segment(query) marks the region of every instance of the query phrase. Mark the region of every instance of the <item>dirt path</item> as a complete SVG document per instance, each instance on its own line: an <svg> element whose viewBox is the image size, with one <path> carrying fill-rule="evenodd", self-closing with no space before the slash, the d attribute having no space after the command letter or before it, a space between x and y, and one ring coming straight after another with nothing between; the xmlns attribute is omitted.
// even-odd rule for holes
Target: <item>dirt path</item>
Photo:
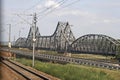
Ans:
<svg viewBox="0 0 120 80"><path fill-rule="evenodd" d="M25 80L23 77L18 75L19 74L15 74L17 73L13 71L6 66L4 64L0 63L0 80Z"/></svg>

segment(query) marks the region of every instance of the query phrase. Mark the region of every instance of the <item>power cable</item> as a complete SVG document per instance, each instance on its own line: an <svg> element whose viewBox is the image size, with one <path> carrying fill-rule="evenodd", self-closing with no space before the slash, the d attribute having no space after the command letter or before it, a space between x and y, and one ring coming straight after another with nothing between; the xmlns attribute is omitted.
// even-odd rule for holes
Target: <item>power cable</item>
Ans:
<svg viewBox="0 0 120 80"><path fill-rule="evenodd" d="M54 5L51 6L42 11L36 14L38 14L37 16L39 17L39 13L40 15L42 12L42 14L51 9L57 8L53 6L56 6ZM59 4L59 6L65 2L66 1L68 0L62 0L58 2L55 3Z"/></svg>
<svg viewBox="0 0 120 80"><path fill-rule="evenodd" d="M18 18L19 17L27 23L31 25L31 23L27 21L27 20L23 18L19 15L17 13Z"/></svg>
<svg viewBox="0 0 120 80"><path fill-rule="evenodd" d="M53 5L49 7L47 8L46 8L40 12L38 14L37 12L37 17L41 16L41 18L44 18L45 17L57 9L57 7L52 7L56 5ZM70 6L74 4L79 1L81 0L77 0L72 2L71 3L64 6L63 6L62 5L69 0L62 0L56 3L60 5L59 6L62 6L61 8L59 9L62 9ZM31 23L27 21L27 20L23 18L19 15L17 13L17 17L18 16L27 23L31 25ZM31 9L40 3L38 1L38 3L29 8L24 11L24 12ZM47 13L45 13L46 11ZM49 10L50 10L51 11L49 11ZM43 13L44 13L44 14L43 15ZM40 16L40 14L41 14L41 15ZM32 16L33 16L33 15L32 14ZM38 17L38 19L39 19L39 18ZM48 12L47 12L47 11L48 11Z"/></svg>
<svg viewBox="0 0 120 80"><path fill-rule="evenodd" d="M15 14L27 23L31 25L30 22L27 21L27 20L21 17L20 15L33 16L33 14ZM46 8L43 11L39 12L39 15L40 13L43 13L49 10L49 9L52 9L52 8L54 5L51 6L50 7ZM29 8L28 9L24 10L24 12L23 13L25 13L26 11L31 9L40 3L40 1L38 3ZM61 1L59 1L57 4L61 3L68 0L61 0ZM38 13L37 13L38 14Z"/></svg>
<svg viewBox="0 0 120 80"><path fill-rule="evenodd" d="M69 7L70 6L76 3L77 2L81 1L79 0L77 0L69 4L62 7L63 8Z"/></svg>
<svg viewBox="0 0 120 80"><path fill-rule="evenodd" d="M41 0L40 1L36 3L36 4L25 10L22 12L24 13L29 10L37 6L41 1Z"/></svg>
<svg viewBox="0 0 120 80"><path fill-rule="evenodd" d="M79 1L81 0L77 0L71 3L60 8L60 9L63 8L62 9L70 6L74 4ZM55 11L56 8L48 12L42 16L41 15L41 19L45 17L54 11ZM38 15L38 17L39 17L39 16Z"/></svg>

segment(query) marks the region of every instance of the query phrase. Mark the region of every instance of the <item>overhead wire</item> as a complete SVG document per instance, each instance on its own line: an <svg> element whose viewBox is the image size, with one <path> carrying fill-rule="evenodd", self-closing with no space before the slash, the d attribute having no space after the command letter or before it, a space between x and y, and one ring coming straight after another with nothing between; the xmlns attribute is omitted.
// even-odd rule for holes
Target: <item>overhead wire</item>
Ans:
<svg viewBox="0 0 120 80"><path fill-rule="evenodd" d="M79 0L77 0L69 4L62 7L63 8L69 7L70 6L76 3L77 2L81 1Z"/></svg>
<svg viewBox="0 0 120 80"><path fill-rule="evenodd" d="M70 3L66 5L65 5L64 4L69 0L61 0L57 2L57 0L56 1L57 5L58 4L60 8L56 7L53 7L56 5L51 5L50 7L46 8L43 10L37 13L37 18L40 19L44 18L45 17L54 11L58 9L59 11L59 9L63 9L72 5L81 0L77 0ZM37 5L38 5L40 1L38 3L29 8L25 10L24 11L24 12L33 8ZM27 23L31 25L31 23L27 21L27 20L23 18L19 15L16 16L18 16ZM65 6L61 6L63 5L64 5Z"/></svg>
<svg viewBox="0 0 120 80"><path fill-rule="evenodd" d="M51 5L51 6L42 11L36 14L38 14L39 17L39 15L44 13L49 10L52 9L57 8L53 6L57 6L55 5ZM66 1L68 0L62 0L58 2L56 2L57 5L58 3L60 7L61 5L62 4Z"/></svg>
<svg viewBox="0 0 120 80"><path fill-rule="evenodd" d="M23 18L19 15L16 15L19 17L27 23L31 25L31 23L27 21L27 20Z"/></svg>
<svg viewBox="0 0 120 80"><path fill-rule="evenodd" d="M26 9L22 12L24 13L29 10L35 7L39 4L40 4L41 0L29 8Z"/></svg>
<svg viewBox="0 0 120 80"><path fill-rule="evenodd" d="M48 12L44 14L43 14L36 17L42 17L37 19L41 19L45 17L57 9L57 7L52 8L49 12ZM63 0L63 1L60 5L59 3L59 7L66 3L68 0Z"/></svg>
<svg viewBox="0 0 120 80"><path fill-rule="evenodd" d="M72 5L81 0L77 0L75 1L74 1L58 9L63 9ZM41 19L42 19L57 9L58 8L54 8L54 9L41 16L40 20ZM38 17L39 17L39 16L38 15Z"/></svg>
<svg viewBox="0 0 120 80"><path fill-rule="evenodd" d="M29 8L24 10L23 12L18 14L13 14L16 15L22 19L22 20L31 25L30 22L27 21L27 20L20 16L21 15L29 16L33 16L33 14L25 14L27 11L35 7L39 4L40 4L41 0L34 5ZM15 25L18 24L17 22Z"/></svg>
<svg viewBox="0 0 120 80"><path fill-rule="evenodd" d="M15 14L22 19L22 20L31 25L30 22L27 21L27 20L20 16L21 15L29 16L33 16L33 14L24 14L20 13L22 14ZM36 14L42 14L48 11L53 8L53 6L49 6L51 7L46 8L40 12ZM40 1L31 7L23 11L23 13L24 13L29 10L37 6L41 1ZM64 1L68 1L66 0L60 0L62 1L57 2L57 4L60 4Z"/></svg>

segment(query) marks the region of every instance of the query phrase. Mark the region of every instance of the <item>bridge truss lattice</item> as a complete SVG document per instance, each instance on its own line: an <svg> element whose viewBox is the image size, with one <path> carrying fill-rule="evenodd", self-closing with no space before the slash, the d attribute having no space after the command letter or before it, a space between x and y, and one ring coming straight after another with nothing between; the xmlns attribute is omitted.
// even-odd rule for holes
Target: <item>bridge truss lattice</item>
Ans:
<svg viewBox="0 0 120 80"><path fill-rule="evenodd" d="M71 30L70 26L68 22L58 22L57 26L54 33L52 35L48 36L41 36L40 32L39 31L38 27L35 28L35 39L36 37L35 48L38 49L44 49L60 51L65 52L65 51L69 52L73 52L90 53L94 53L111 54L117 54L119 50L118 49L119 45L120 47L120 42L119 42L113 38L105 35L97 34L90 34L82 36L77 39L76 40ZM17 39L14 46L17 47L21 47L32 48L33 38L33 27L31 26L29 31L28 36L27 38L21 38Z"/></svg>

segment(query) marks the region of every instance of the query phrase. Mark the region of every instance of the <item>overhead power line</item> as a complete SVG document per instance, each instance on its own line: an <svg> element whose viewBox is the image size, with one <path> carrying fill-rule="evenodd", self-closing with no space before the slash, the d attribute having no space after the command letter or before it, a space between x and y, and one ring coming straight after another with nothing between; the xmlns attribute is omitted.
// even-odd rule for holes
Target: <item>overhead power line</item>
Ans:
<svg viewBox="0 0 120 80"><path fill-rule="evenodd" d="M18 14L16 15L22 19L22 20L31 25L31 23L27 21L27 20L23 18Z"/></svg>
<svg viewBox="0 0 120 80"><path fill-rule="evenodd" d="M41 19L45 17L51 13L56 10L63 9L72 5L78 2L79 1L81 0L77 0L73 1L70 3L66 5L63 5L69 0L61 0L57 2L57 0L56 0L56 4L60 5L59 6L59 8L57 7L53 7L56 5L52 5L49 7L47 7L43 10L37 13L38 20L39 19ZM31 25L32 24L18 14L16 15L22 19L22 20ZM31 9L40 3L38 1L38 3L29 8L24 11L24 12ZM33 16L33 13L32 15L30 14L26 15L29 16L27 15L31 16L29 15ZM23 14L21 15L25 15L27 14Z"/></svg>
<svg viewBox="0 0 120 80"><path fill-rule="evenodd" d="M38 17L44 13L50 10L55 9L58 7L53 7L57 5L53 5L49 7L38 13L37 14ZM58 2L55 3L58 4L60 6L64 4L67 0L62 0Z"/></svg>
<svg viewBox="0 0 120 80"><path fill-rule="evenodd" d="M23 13L27 12L27 11L32 9L38 5L39 3L40 5L41 0L29 8L24 10Z"/></svg>
<svg viewBox="0 0 120 80"><path fill-rule="evenodd" d="M81 0L77 0L75 1L74 1L66 5L65 5L58 9L56 8L54 8L50 11L42 15L41 16L40 20L41 19L45 17L57 9L57 10L62 9L63 9L72 5L80 1ZM39 17L39 16L38 15L38 17Z"/></svg>
<svg viewBox="0 0 120 80"><path fill-rule="evenodd" d="M65 8L70 6L80 1L81 0L77 0L73 2L71 2L71 3L64 6L61 8Z"/></svg>
<svg viewBox="0 0 120 80"><path fill-rule="evenodd" d="M31 23L27 21L27 20L20 16L22 15L29 16L33 16L33 14L25 14L25 12L31 9L38 5L40 2L40 0L38 3L29 8L25 10L24 11L24 12L19 14L14 14L16 15L22 19L22 20L31 25ZM52 7L56 5L53 5L51 6L47 8L46 8L38 13L37 12L37 17L41 16L43 13L44 16L44 13L52 9L55 9ZM58 2L55 3L62 5L60 4L62 4L66 1L68 0L62 0ZM39 15L40 13L41 15Z"/></svg>

